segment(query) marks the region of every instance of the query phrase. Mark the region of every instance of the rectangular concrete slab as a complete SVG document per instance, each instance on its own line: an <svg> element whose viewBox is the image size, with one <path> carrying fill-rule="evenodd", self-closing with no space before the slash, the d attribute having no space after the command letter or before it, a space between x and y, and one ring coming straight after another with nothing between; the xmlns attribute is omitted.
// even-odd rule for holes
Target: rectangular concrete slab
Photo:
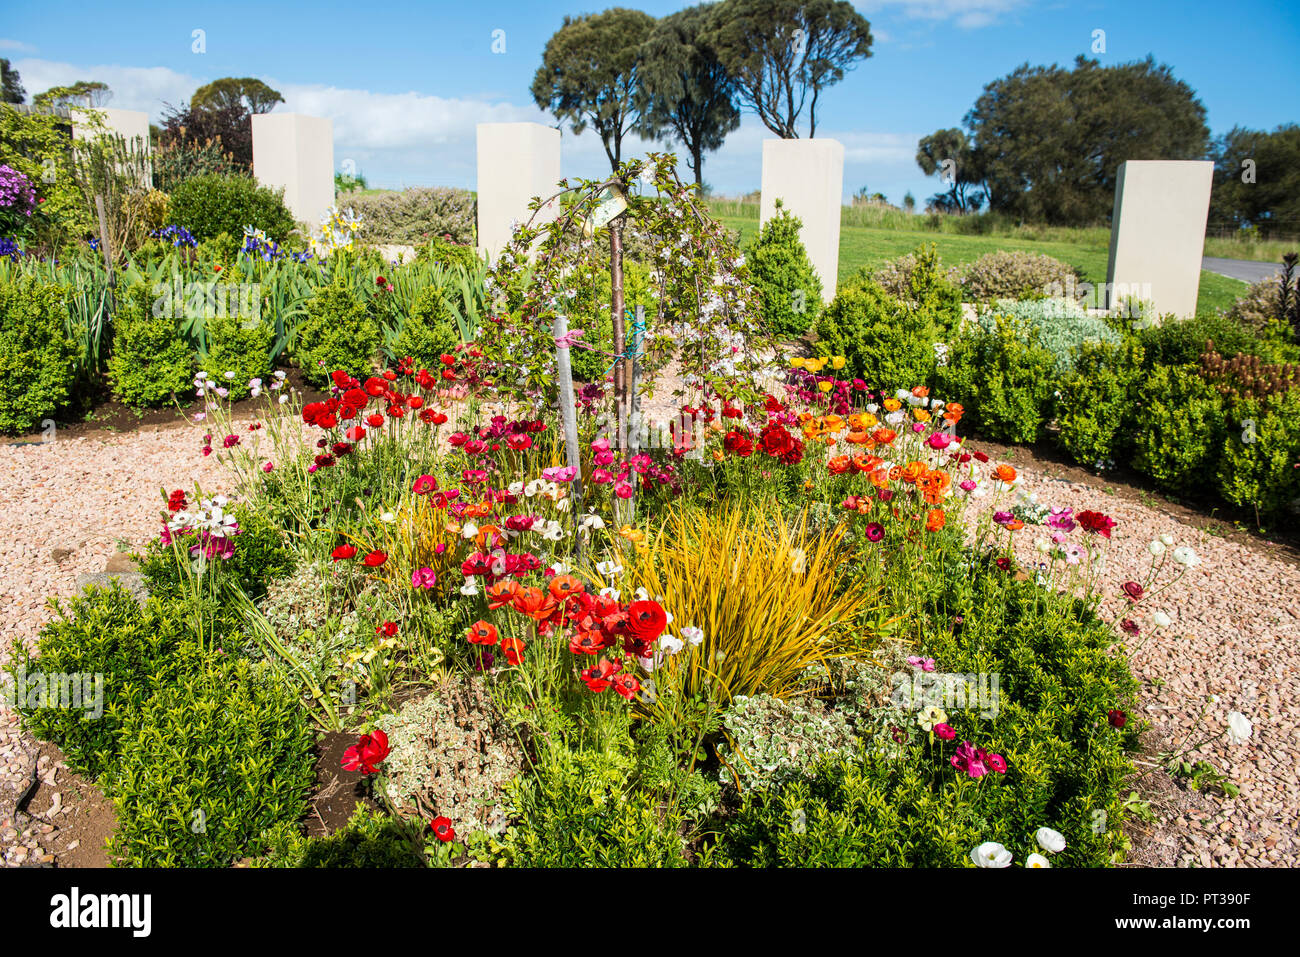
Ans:
<svg viewBox="0 0 1300 957"><path fill-rule="evenodd" d="M824 303L834 298L838 276L839 244L843 186L844 146L834 139L767 139L763 144L760 226L775 214L777 198L781 199L785 208L802 220L801 239L822 284Z"/></svg>
<svg viewBox="0 0 1300 957"><path fill-rule="evenodd" d="M530 217L529 204L534 197L547 198L556 192L561 178L561 137L558 129L531 122L478 124L476 129L477 151L477 203L478 249L493 260L509 242L514 224L526 223Z"/></svg>
<svg viewBox="0 0 1300 957"><path fill-rule="evenodd" d="M1126 298L1153 302L1157 316L1172 314L1181 318L1195 316L1214 163L1207 161L1126 161L1120 165L1114 203L1107 280L1107 302L1110 309L1120 308Z"/></svg>
<svg viewBox="0 0 1300 957"><path fill-rule="evenodd" d="M334 157L332 120L293 113L253 114L252 119L253 149L253 172L259 183L272 188L283 188L286 206L295 219L315 226L321 222L329 208L334 205Z"/></svg>

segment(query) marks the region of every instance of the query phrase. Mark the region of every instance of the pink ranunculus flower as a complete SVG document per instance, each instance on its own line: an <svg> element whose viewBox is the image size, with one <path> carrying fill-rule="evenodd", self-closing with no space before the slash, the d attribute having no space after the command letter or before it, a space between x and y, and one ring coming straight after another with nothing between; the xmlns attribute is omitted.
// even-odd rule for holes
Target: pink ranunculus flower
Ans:
<svg viewBox="0 0 1300 957"><path fill-rule="evenodd" d="M412 586L418 589L432 589L435 585L437 581L437 575L431 568L426 566L416 570L412 574Z"/></svg>
<svg viewBox="0 0 1300 957"><path fill-rule="evenodd" d="M591 481L595 484L608 484L614 481L614 475L607 470L602 468L598 468L594 470Z"/></svg>
<svg viewBox="0 0 1300 957"><path fill-rule="evenodd" d="M944 432L933 432L925 442L931 448L937 450L945 450L952 442L952 436Z"/></svg>
<svg viewBox="0 0 1300 957"><path fill-rule="evenodd" d="M910 656L906 659L908 664L919 669L924 672L933 672L936 667L935 659L916 656Z"/></svg>
<svg viewBox="0 0 1300 957"><path fill-rule="evenodd" d="M625 499L632 497L634 489L631 484L624 482L620 482L615 485L615 495L620 498Z"/></svg>
<svg viewBox="0 0 1300 957"><path fill-rule="evenodd" d="M606 450L595 453L597 454L594 457L595 464L599 466L607 466L613 463L616 457L613 452Z"/></svg>
<svg viewBox="0 0 1300 957"><path fill-rule="evenodd" d="M953 740L956 736L956 731L947 722L934 725L933 730L934 734L942 740Z"/></svg>
<svg viewBox="0 0 1300 957"><path fill-rule="evenodd" d="M603 437L595 440L590 444L594 452L601 453L608 452L610 449L610 444L608 439Z"/></svg>

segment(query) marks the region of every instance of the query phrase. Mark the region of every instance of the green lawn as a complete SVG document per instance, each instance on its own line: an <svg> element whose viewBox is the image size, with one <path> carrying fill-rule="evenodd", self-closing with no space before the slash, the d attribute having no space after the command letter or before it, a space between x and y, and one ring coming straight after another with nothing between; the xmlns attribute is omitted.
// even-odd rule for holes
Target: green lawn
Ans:
<svg viewBox="0 0 1300 957"><path fill-rule="evenodd" d="M1108 262L1107 244L1096 240L1077 242L1015 239L1010 237L957 235L930 231L850 226L841 228L839 271L840 278L849 276L861 267L877 268L887 261L909 253L922 244L934 243L944 266L951 266L973 261L988 252L999 250L1021 250L1049 255L1078 268L1087 282L1098 284L1105 282ZM1198 314L1228 308L1248 288L1244 282L1202 271L1198 296ZM740 232L742 244L749 242L758 230L758 218L723 214L719 217L728 229Z"/></svg>

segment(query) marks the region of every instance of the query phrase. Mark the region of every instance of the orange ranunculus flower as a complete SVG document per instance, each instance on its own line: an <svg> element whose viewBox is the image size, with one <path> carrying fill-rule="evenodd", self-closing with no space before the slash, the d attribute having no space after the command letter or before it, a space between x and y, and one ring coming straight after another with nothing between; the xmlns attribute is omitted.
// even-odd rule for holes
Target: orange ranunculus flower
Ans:
<svg viewBox="0 0 1300 957"><path fill-rule="evenodd" d="M511 580L503 580L487 587L486 594L488 601L489 609L496 610L508 604L512 604L516 594L521 587L518 582Z"/></svg>
<svg viewBox="0 0 1300 957"><path fill-rule="evenodd" d="M924 398L929 396L930 392L929 388L924 386L917 386L911 389L911 395L920 398Z"/></svg>
<svg viewBox="0 0 1300 957"><path fill-rule="evenodd" d="M520 586L513 599L512 606L517 611L539 622L549 616L557 606L555 600L545 591L539 587Z"/></svg>
<svg viewBox="0 0 1300 957"><path fill-rule="evenodd" d="M832 457L828 460L827 467L831 474L835 475L839 475L848 471L850 467L850 458L846 455L840 455Z"/></svg>
<svg viewBox="0 0 1300 957"><path fill-rule="evenodd" d="M903 471L902 467L897 465L892 465L888 471L888 477L890 481L897 481L901 478Z"/></svg>
<svg viewBox="0 0 1300 957"><path fill-rule="evenodd" d="M521 639L513 637L507 637L501 640L501 648L509 664L516 667L522 663L524 651L526 647L526 642Z"/></svg>
<svg viewBox="0 0 1300 957"><path fill-rule="evenodd" d="M561 600L571 595L583 593L585 587L582 581L573 575L556 575L551 581L548 589L551 596L557 600Z"/></svg>
<svg viewBox="0 0 1300 957"><path fill-rule="evenodd" d="M926 465L922 462L918 461L912 461L901 470L901 480L908 484L916 484L921 477L926 473L927 469Z"/></svg>
<svg viewBox="0 0 1300 957"><path fill-rule="evenodd" d="M1008 484L1013 483L1017 477L1017 473L1015 469L1008 464L1000 464L995 469L993 474L996 479Z"/></svg>
<svg viewBox="0 0 1300 957"><path fill-rule="evenodd" d="M857 471L865 473L873 471L883 464L883 460L877 456L859 452L852 457L852 465Z"/></svg>
<svg viewBox="0 0 1300 957"><path fill-rule="evenodd" d="M964 407L959 403L951 403L945 407L943 414L943 418L950 423L956 424L960 419L964 413Z"/></svg>
<svg viewBox="0 0 1300 957"><path fill-rule="evenodd" d="M891 429L882 427L872 432L872 438L881 445L888 445L893 442L897 435L895 431Z"/></svg>
<svg viewBox="0 0 1300 957"><path fill-rule="evenodd" d="M838 432L844 428L845 422L843 418L837 414L830 414L823 417L821 421L824 428L829 431Z"/></svg>
<svg viewBox="0 0 1300 957"><path fill-rule="evenodd" d="M921 408L915 408L912 413L915 420L919 422L926 422L930 421L932 417L930 412Z"/></svg>
<svg viewBox="0 0 1300 957"><path fill-rule="evenodd" d="M1003 526L1010 531L1016 531L1022 529L1024 526L1024 521L1016 519Z"/></svg>
<svg viewBox="0 0 1300 957"><path fill-rule="evenodd" d="M719 462L723 461L725 457L724 453L720 450L715 450L711 453L714 459Z"/></svg>
<svg viewBox="0 0 1300 957"><path fill-rule="evenodd" d="M466 638L471 644L494 645L498 642L498 632L495 626L488 622L479 620L467 629Z"/></svg>
<svg viewBox="0 0 1300 957"><path fill-rule="evenodd" d="M940 509L935 508L929 511L926 518L926 530L934 532L943 528L946 522L946 517L944 512Z"/></svg>
<svg viewBox="0 0 1300 957"><path fill-rule="evenodd" d="M805 411L798 414L797 420L801 425L807 423L813 419L813 417L811 413Z"/></svg>
<svg viewBox="0 0 1300 957"><path fill-rule="evenodd" d="M847 443L856 445L872 443L875 442L866 431L856 430L850 430L844 438Z"/></svg>
<svg viewBox="0 0 1300 957"><path fill-rule="evenodd" d="M884 401L883 405L886 410L890 412L897 411L901 406L901 402L895 398L889 398Z"/></svg>
<svg viewBox="0 0 1300 957"><path fill-rule="evenodd" d="M481 549L490 549L494 547L503 540L498 526L488 524L479 527L478 533L476 537L476 542Z"/></svg>
<svg viewBox="0 0 1300 957"><path fill-rule="evenodd" d="M889 476L887 472L884 468L877 468L869 474L869 479L874 487L883 488L887 487L889 480Z"/></svg>

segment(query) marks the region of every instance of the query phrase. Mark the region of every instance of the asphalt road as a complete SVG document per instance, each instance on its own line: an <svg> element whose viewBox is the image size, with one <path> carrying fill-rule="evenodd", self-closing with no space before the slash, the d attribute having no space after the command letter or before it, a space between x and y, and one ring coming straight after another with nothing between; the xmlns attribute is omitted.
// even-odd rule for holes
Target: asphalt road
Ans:
<svg viewBox="0 0 1300 957"><path fill-rule="evenodd" d="M1211 272L1250 283L1254 283L1277 276L1282 270L1281 264L1210 257L1203 257L1202 269Z"/></svg>

